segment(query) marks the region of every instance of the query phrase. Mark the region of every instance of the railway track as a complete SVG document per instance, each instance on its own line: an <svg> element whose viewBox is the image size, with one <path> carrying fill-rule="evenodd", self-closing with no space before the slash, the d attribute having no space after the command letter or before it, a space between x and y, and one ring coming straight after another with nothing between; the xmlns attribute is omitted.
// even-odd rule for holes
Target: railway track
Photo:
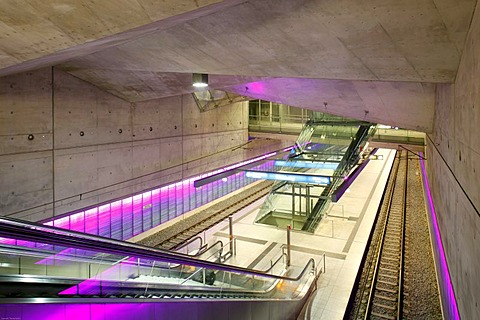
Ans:
<svg viewBox="0 0 480 320"><path fill-rule="evenodd" d="M408 171L407 154L399 151L394 162L389 180L370 245L358 286L356 299L348 319L401 319L403 306L403 275L405 235L404 236L407 195L407 177Z"/></svg>
<svg viewBox="0 0 480 320"><path fill-rule="evenodd" d="M377 255L377 260L372 279L366 311L367 318L380 319L402 319L403 304L403 281L404 269L405 231L407 199L407 187L408 167L407 154L404 152L399 154L400 162L397 168L396 180L393 188L388 211Z"/></svg>
<svg viewBox="0 0 480 320"><path fill-rule="evenodd" d="M263 182L247 190L232 198L226 200L217 206L217 208L209 209L211 213L199 221L186 221L183 225L185 226L181 230L164 238L154 245L166 249L171 250L181 245L190 239L219 223L225 219L256 201L270 192L272 184L269 180L268 182Z"/></svg>
<svg viewBox="0 0 480 320"><path fill-rule="evenodd" d="M429 233L428 219L422 189L422 180L420 174L420 167L417 155L410 151L410 158L408 153L398 151L391 171L375 226L372 232L362 267L359 273L344 319L443 319Z"/></svg>

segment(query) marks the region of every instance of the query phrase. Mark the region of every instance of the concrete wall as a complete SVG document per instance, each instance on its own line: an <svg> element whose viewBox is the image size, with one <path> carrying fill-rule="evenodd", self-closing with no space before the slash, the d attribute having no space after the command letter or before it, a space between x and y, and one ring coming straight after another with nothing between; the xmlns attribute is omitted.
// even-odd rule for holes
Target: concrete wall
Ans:
<svg viewBox="0 0 480 320"><path fill-rule="evenodd" d="M200 113L191 95L177 96L137 103L127 102L57 69L45 68L36 71L0 78L0 215L9 215L35 221L101 202L191 176L195 174L236 162L263 152L281 147L278 142L266 141L254 149L236 148L248 142L248 109L241 103ZM34 207L21 213L15 212ZM27 139L31 133L34 140ZM53 211L51 202L56 204Z"/></svg>
<svg viewBox="0 0 480 320"><path fill-rule="evenodd" d="M480 319L480 274L478 270L480 263L480 136L480 11L478 4L476 9L459 68L455 83L450 85L437 85L434 133L427 137L427 146L428 172L440 230L460 314L462 319Z"/></svg>

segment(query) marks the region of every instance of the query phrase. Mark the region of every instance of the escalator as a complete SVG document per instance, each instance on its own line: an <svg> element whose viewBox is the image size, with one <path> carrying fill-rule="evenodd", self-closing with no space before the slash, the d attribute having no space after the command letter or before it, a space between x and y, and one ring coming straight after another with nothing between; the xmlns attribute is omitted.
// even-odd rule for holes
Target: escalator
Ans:
<svg viewBox="0 0 480 320"><path fill-rule="evenodd" d="M358 130L355 135L334 172L331 184L322 191L321 197L314 206L302 229L304 231L313 232L317 227L323 215L331 201L331 196L333 193L340 185L343 181L343 177L348 176L349 171L357 164L360 158L360 147L363 146L374 131L374 127L370 124L366 125L358 125Z"/></svg>
<svg viewBox="0 0 480 320"><path fill-rule="evenodd" d="M314 112L305 124L288 156L281 161L275 161L283 165L269 175L277 180L258 213L255 221L259 223L268 224L283 228L288 226L292 228L313 233L330 205L332 195L357 164L361 154L370 136L374 133L376 125L368 122ZM274 175L280 172L284 175ZM257 175L261 178L265 175Z"/></svg>
<svg viewBox="0 0 480 320"><path fill-rule="evenodd" d="M254 270L226 264L229 254L222 251L229 246L219 242L207 247L201 242L190 254L180 253L184 248L177 248L178 252L172 252L125 242L2 217L0 221L0 288L0 300L2 304L15 305L26 312L33 307L32 303L52 304L61 309L71 304L105 305L123 303L144 305L146 309L156 310L167 303L169 309L180 318L189 311L204 309L208 304L208 311L196 315L195 319L210 319L226 310L237 313L238 318L256 318L259 312L264 316L267 309L269 319L283 319L296 318L322 270L312 257L304 267L286 267L281 256L267 270Z"/></svg>

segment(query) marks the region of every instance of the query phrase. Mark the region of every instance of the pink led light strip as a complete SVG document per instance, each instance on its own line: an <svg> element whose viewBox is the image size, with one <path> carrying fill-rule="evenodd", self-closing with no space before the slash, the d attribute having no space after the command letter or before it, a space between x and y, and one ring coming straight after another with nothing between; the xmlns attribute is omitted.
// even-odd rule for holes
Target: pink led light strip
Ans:
<svg viewBox="0 0 480 320"><path fill-rule="evenodd" d="M433 225L434 237L435 243L438 249L440 263L439 270L441 279L446 288L447 292L447 297L450 309L451 309L451 315L455 320L460 319L458 311L458 308L451 280L448 266L445 255L444 249L438 224L435 210L430 188L429 186L422 152L418 153L423 157L420 160L421 167L425 190L426 190L431 216L431 220Z"/></svg>
<svg viewBox="0 0 480 320"><path fill-rule="evenodd" d="M175 191L175 196L188 196L195 191L193 184L195 180L203 178L240 167L273 156L278 152L273 152L261 156L238 163L213 171L148 191L109 203L90 208L80 212L76 212L69 215L60 217L44 223L45 225L54 226L66 229L104 236L111 237L121 234L121 239L125 240L139 233L145 231L142 224L143 216L142 218L143 210L160 204L160 198L169 197L174 189ZM126 229L122 228L121 232L109 226L114 223L123 225L124 221L120 221L118 217L122 217L122 212L124 217L128 217L133 223ZM37 244L13 239L0 238L0 242L13 245L19 245L24 243L24 246L35 247ZM158 222L151 221L151 228L159 224ZM110 230L104 228L107 224Z"/></svg>

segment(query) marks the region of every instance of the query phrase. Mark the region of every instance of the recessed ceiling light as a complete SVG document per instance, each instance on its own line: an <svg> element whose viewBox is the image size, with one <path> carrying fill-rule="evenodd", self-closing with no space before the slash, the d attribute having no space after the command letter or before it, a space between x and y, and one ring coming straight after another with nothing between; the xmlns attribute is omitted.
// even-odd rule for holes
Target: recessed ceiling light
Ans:
<svg viewBox="0 0 480 320"><path fill-rule="evenodd" d="M209 75L205 74L194 73L192 76L192 85L197 88L206 87L208 86L208 76Z"/></svg>

